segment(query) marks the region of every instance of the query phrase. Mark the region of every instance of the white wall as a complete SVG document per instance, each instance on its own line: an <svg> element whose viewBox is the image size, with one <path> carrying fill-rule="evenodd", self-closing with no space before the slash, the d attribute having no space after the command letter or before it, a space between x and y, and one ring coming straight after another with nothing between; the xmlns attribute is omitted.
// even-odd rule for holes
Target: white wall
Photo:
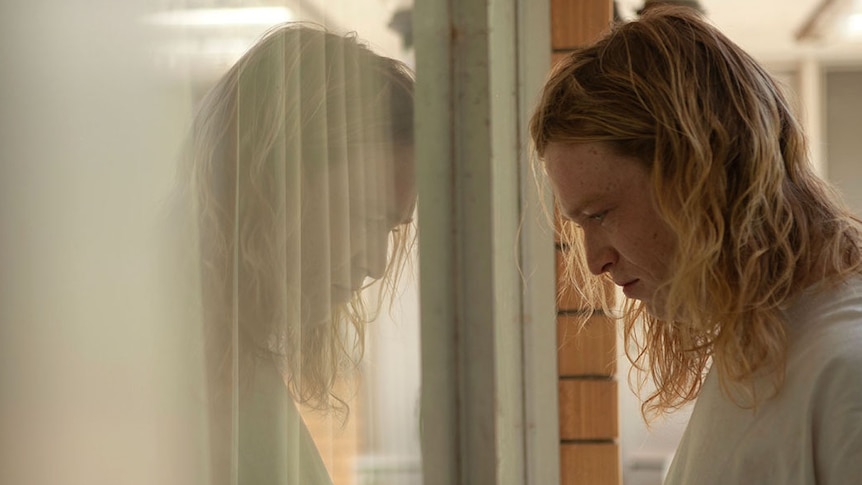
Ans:
<svg viewBox="0 0 862 485"><path fill-rule="evenodd" d="M647 425L641 414L641 398L629 383L628 378L631 367L626 357L622 353L623 343L621 335L618 340L619 357L618 365L621 463L623 471L623 484L628 485L660 485L665 471L675 451L691 412L692 405L688 405L674 413L663 417ZM641 395L646 398L651 388L642 389Z"/></svg>
<svg viewBox="0 0 862 485"><path fill-rule="evenodd" d="M853 68L849 67L827 70L825 77L825 106L826 110L825 123L825 153L828 165L828 177L842 192L851 207L857 215L862 216L862 118L862 65Z"/></svg>

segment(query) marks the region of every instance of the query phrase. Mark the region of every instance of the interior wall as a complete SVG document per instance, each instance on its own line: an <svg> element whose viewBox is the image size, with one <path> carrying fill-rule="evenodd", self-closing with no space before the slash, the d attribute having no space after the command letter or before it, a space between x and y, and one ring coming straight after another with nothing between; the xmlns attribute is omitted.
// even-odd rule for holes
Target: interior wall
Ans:
<svg viewBox="0 0 862 485"><path fill-rule="evenodd" d="M862 216L862 164L860 164L860 154L862 150L862 124L859 117L862 112L862 65L854 68L846 68L827 70L825 76L825 105L826 115L825 146L829 180L840 189L848 203L858 216Z"/></svg>

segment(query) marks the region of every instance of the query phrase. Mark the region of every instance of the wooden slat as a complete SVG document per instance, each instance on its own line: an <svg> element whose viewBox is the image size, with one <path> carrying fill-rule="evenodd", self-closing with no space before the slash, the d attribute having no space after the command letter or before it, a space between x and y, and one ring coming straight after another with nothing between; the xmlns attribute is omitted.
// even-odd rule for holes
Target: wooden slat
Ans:
<svg viewBox="0 0 862 485"><path fill-rule="evenodd" d="M552 0L551 5L552 50L565 50L585 45L596 40L609 28L613 15L613 0Z"/></svg>
<svg viewBox="0 0 862 485"><path fill-rule="evenodd" d="M617 384L615 380L594 379L598 376L612 376L615 371L615 326L603 316L593 317L579 334L574 331L573 317L565 313L588 311L602 302L584 302L578 292L563 280L564 269L561 249L557 249L557 287L568 289L558 294L558 308L561 312L557 322L559 350L558 370L563 377L559 384L560 413L561 455L561 483L567 485L621 485L619 449L613 442L618 436L618 419ZM613 0L551 0L552 63L556 64L565 56L565 52L595 41L609 28L613 10ZM572 440L607 440L607 443L578 443L564 442ZM608 297L613 300L612 284L608 282ZM591 376L591 379L573 379L566 376ZM574 282L575 287L581 286L583 282Z"/></svg>
<svg viewBox="0 0 862 485"><path fill-rule="evenodd" d="M552 68L558 64L561 61L568 56L568 53L564 51L560 51L556 52L553 52L551 58L551 62Z"/></svg>
<svg viewBox="0 0 862 485"><path fill-rule="evenodd" d="M614 376L616 371L616 323L604 315L595 315L589 319L582 330L577 330L578 318L573 316L560 315L557 319L558 365L559 375L566 377L589 376Z"/></svg>
<svg viewBox="0 0 862 485"><path fill-rule="evenodd" d="M562 444L561 449L561 485L621 485L621 476L618 444L612 443L592 443L590 444Z"/></svg>
<svg viewBox="0 0 862 485"><path fill-rule="evenodd" d="M560 435L562 440L609 440L618 438L618 405L617 382L613 380L603 380L561 379L559 383L560 415Z"/></svg>

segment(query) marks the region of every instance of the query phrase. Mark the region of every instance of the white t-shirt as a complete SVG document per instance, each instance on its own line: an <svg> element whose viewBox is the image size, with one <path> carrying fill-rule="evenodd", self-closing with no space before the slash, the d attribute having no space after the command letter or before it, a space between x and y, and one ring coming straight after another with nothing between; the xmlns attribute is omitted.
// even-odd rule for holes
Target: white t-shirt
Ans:
<svg viewBox="0 0 862 485"><path fill-rule="evenodd" d="M722 393L716 372L709 372L665 481L665 485L798 485L843 485L862 484L862 278L854 278L835 288L822 285L808 290L793 302L786 311L789 345L785 381L779 393L759 406L756 411L739 407Z"/></svg>
<svg viewBox="0 0 862 485"><path fill-rule="evenodd" d="M274 365L261 363L256 369L253 386L248 394L239 403L237 452L238 464L238 485L333 485L331 480L310 434L287 389L283 380Z"/></svg>

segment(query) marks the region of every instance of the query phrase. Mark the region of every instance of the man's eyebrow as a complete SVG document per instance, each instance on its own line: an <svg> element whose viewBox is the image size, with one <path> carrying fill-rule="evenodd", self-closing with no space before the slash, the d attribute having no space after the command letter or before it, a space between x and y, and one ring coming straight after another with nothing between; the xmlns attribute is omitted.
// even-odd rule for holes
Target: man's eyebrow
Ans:
<svg viewBox="0 0 862 485"><path fill-rule="evenodd" d="M560 206L559 210L559 214L566 219L570 220L574 220L574 216L575 212L567 209Z"/></svg>
<svg viewBox="0 0 862 485"><path fill-rule="evenodd" d="M586 208L599 202L602 198L602 196L589 196L580 201L573 207L564 207L560 204L558 204L562 215L568 219L576 223L580 220L583 220L586 216Z"/></svg>

